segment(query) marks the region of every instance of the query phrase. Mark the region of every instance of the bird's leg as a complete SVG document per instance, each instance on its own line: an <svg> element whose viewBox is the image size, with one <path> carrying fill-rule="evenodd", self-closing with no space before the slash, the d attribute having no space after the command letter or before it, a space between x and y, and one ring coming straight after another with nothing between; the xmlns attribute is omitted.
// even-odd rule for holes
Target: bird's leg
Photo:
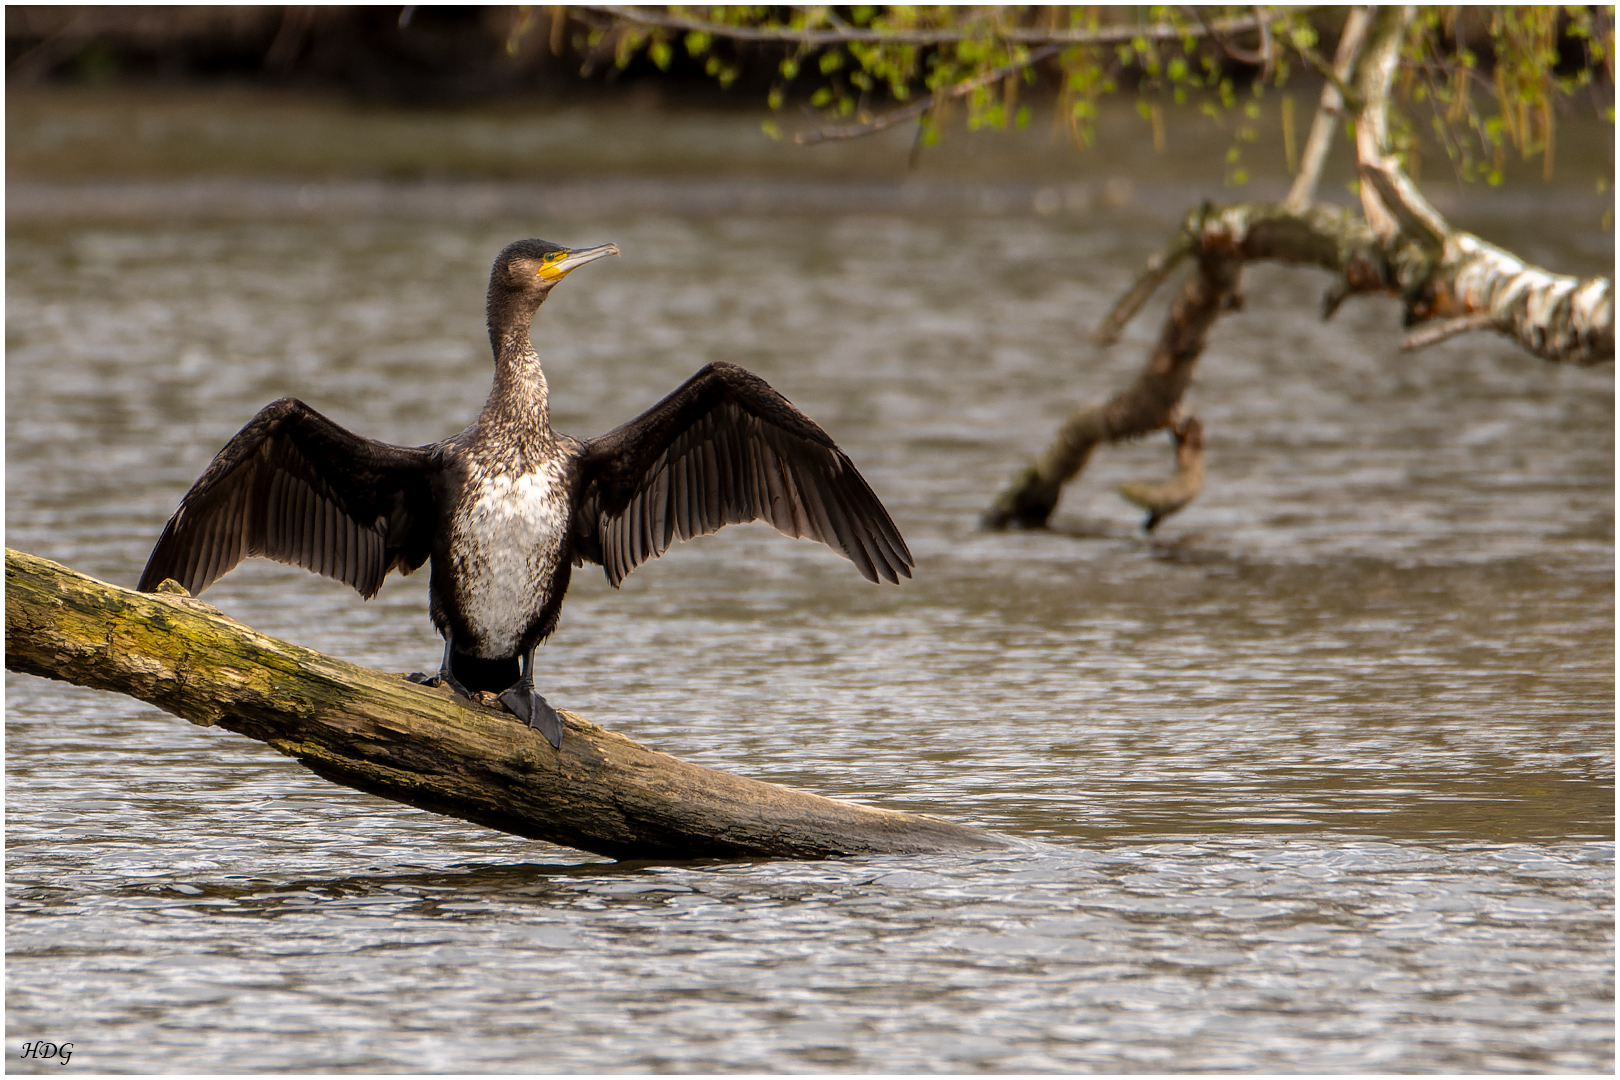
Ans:
<svg viewBox="0 0 1620 1080"><path fill-rule="evenodd" d="M447 686L462 697L470 699L472 695L452 673L451 662L453 643L453 637L447 634L445 651L443 657L440 671L435 676L428 676L422 673L412 673L407 676L408 681L419 684Z"/></svg>
<svg viewBox="0 0 1620 1080"><path fill-rule="evenodd" d="M535 650L531 649L522 657L520 678L517 683L499 695L499 699L517 716L531 727L539 729L554 748L560 748L563 731L562 723L557 713L534 688L532 672Z"/></svg>

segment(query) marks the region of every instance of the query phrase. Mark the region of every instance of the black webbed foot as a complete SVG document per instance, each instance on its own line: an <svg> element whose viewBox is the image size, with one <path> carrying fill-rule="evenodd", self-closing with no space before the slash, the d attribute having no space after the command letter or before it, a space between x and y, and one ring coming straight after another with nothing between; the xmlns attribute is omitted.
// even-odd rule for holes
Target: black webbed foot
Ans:
<svg viewBox="0 0 1620 1080"><path fill-rule="evenodd" d="M450 671L448 664L439 672L431 676L420 672L413 672L406 676L407 681L430 688L447 687L463 698L471 699L472 694Z"/></svg>
<svg viewBox="0 0 1620 1080"><path fill-rule="evenodd" d="M447 686L454 692L464 698L472 699L471 693L454 675L452 669L453 640L447 636L445 648L440 671L435 675L430 676L420 672L414 672L407 675L407 681L429 687Z"/></svg>
<svg viewBox="0 0 1620 1080"><path fill-rule="evenodd" d="M539 730L555 748L560 748L563 731L562 723L557 713L531 685L521 681L498 696L499 700L514 714L531 727Z"/></svg>

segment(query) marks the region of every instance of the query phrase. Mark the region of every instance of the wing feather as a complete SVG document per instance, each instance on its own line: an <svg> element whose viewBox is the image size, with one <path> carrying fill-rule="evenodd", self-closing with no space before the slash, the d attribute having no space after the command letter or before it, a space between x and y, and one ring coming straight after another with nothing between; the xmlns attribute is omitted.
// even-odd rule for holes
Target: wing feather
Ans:
<svg viewBox="0 0 1620 1080"><path fill-rule="evenodd" d="M358 543L359 530L352 520L346 517L343 522L344 540L344 560L347 571L344 582L354 588L358 585L362 568ZM374 535L375 530L368 530Z"/></svg>
<svg viewBox="0 0 1620 1080"><path fill-rule="evenodd" d="M313 544L313 560L312 571L323 576L330 576L330 561L329 557L330 535L327 513L328 506L325 500L315 498L312 491L310 498Z"/></svg>
<svg viewBox="0 0 1620 1080"><path fill-rule="evenodd" d="M210 576L217 563L217 547L214 542L218 524L218 518L205 519L203 526L203 545L198 554L199 569L204 577Z"/></svg>
<svg viewBox="0 0 1620 1080"><path fill-rule="evenodd" d="M676 501L677 538L681 541L685 541L698 534L693 522L692 477L692 462L688 457L677 458L669 470L674 475L677 494Z"/></svg>
<svg viewBox="0 0 1620 1080"><path fill-rule="evenodd" d="M628 424L584 444L579 461L576 520L582 557L600 558L609 581L616 586L639 564L663 554L675 539L684 540L736 523L763 520L787 536L817 539L847 557L868 580L894 582L911 575L913 559L893 521L855 466L824 431L757 376L733 364L708 364L667 398Z"/></svg>
<svg viewBox="0 0 1620 1080"><path fill-rule="evenodd" d="M264 408L218 454L168 522L147 563L138 587L148 592L170 577L196 596L248 556L262 556L299 566L349 584L368 597L376 593L389 570L412 571L426 561L436 520L431 480L440 463L436 447L401 448L356 436L295 399L285 398Z"/></svg>

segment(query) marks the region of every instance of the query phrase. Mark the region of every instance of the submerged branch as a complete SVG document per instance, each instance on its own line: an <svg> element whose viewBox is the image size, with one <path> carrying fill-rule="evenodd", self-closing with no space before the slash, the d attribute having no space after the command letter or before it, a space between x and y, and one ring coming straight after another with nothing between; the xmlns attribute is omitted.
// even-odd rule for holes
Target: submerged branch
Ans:
<svg viewBox="0 0 1620 1080"><path fill-rule="evenodd" d="M1139 437L1172 425L1212 327L1221 312L1240 305L1240 275L1245 261L1257 259L1336 265L1371 239L1346 214L1328 207L1314 206L1304 214L1291 214L1272 204L1243 204L1223 209L1205 206L1190 214L1160 260L1161 269L1150 269L1126 297L1149 290L1144 283L1163 279L1166 265L1185 242L1197 265L1174 300L1146 366L1131 385L1103 403L1084 404L1073 413L1044 452L1016 476L984 515L983 524L990 528L1043 526L1054 510L1064 484L1078 474L1098 445ZM1184 506L1198 492L1194 491L1174 508ZM1129 305L1122 301L1115 313Z"/></svg>
<svg viewBox="0 0 1620 1080"><path fill-rule="evenodd" d="M1130 481L1118 485L1119 495L1148 512L1142 526L1144 532L1152 532L1163 520L1186 506L1201 493L1204 476L1204 444L1202 423L1195 417L1185 414L1169 428L1176 450L1176 468L1171 479L1164 482Z"/></svg>
<svg viewBox="0 0 1620 1080"><path fill-rule="evenodd" d="M1079 473L1098 444L1133 438L1170 425L1219 311L1236 304L1238 275L1248 261L1272 261L1321 267L1339 278L1324 300L1324 317L1330 317L1345 297L1368 293L1397 294L1405 301L1408 326L1429 319L1449 320L1431 331L1413 334L1403 347L1415 348L1467 330L1489 327L1512 337L1526 349L1548 360L1587 364L1614 358L1612 283L1603 277L1582 280L1536 268L1468 233L1453 230L1397 168L1387 162L1364 169L1365 190L1395 230L1386 240L1350 212L1319 203L1295 211L1285 204L1254 203L1196 209L1115 306L1093 337L1101 343L1110 343L1177 262L1192 256L1198 265L1171 306L1157 346L1137 380L1105 403L1077 407L1046 449L1018 474L983 516L986 528L1042 527L1055 509L1063 486ZM1198 484L1171 488L1138 485L1125 494L1153 513L1159 504L1179 510L1198 494L1202 479L1202 458L1198 460ZM1192 475L1180 460L1185 443L1178 439L1178 477Z"/></svg>
<svg viewBox="0 0 1620 1080"><path fill-rule="evenodd" d="M623 858L765 857L822 858L847 854L929 852L1005 846L995 835L942 820L863 806L696 766L654 751L565 711L561 749L506 713L257 633L185 595L135 592L88 578L47 560L6 549L6 668L131 695L201 726L217 726L263 741L334 783L517 835Z"/></svg>

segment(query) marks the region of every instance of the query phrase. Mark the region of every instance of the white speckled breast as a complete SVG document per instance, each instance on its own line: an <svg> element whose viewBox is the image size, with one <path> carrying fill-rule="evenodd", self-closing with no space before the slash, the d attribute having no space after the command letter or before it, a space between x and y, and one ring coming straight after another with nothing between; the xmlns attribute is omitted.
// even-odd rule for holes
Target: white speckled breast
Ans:
<svg viewBox="0 0 1620 1080"><path fill-rule="evenodd" d="M512 656L545 603L566 530L567 504L562 465L553 461L521 474L494 472L483 476L469 493L454 521L450 552L461 611L473 638L469 652L487 658Z"/></svg>

